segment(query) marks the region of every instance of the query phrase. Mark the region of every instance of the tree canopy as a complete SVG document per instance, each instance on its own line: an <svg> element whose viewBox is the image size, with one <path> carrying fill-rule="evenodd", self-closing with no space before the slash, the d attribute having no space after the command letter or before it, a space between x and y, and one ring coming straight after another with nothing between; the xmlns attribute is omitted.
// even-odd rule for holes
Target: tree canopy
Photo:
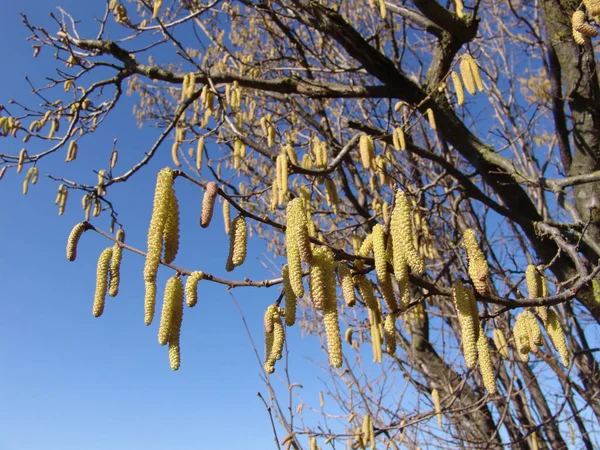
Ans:
<svg viewBox="0 0 600 450"><path fill-rule="evenodd" d="M134 281L119 276L120 259L132 251L145 257L145 324L159 323L158 341L167 346L172 369L177 370L186 346L180 327L188 308L202 309L202 285L215 282L231 289L261 289L274 300L264 313L264 370L277 445L282 448L493 448L537 449L590 448L599 445L600 373L598 366L600 311L600 91L595 54L599 2L484 0L480 1L292 0L199 1L195 0L109 0L103 16L83 28L67 10L51 16L55 24L43 28L22 15L36 58L56 58L56 72L29 78L35 102L24 98L4 105L0 118L0 134L9 142L0 152L0 178L7 170L23 174L23 194L43 175L56 184L58 213L82 208L67 244L67 259L75 261L80 236L96 231L109 244L99 257L93 315L102 316L106 294L116 296L120 284ZM281 360L286 333L319 335L328 358L329 400L320 404L320 420L303 422L303 405L287 413L282 395L270 387L270 374L285 369ZM118 144L92 159L84 148L128 95L136 103L132 112L142 130L113 129L114 136L137 132L154 135L152 146L128 149L127 163L121 162ZM156 173L156 191L139 193L155 199L149 229L133 229L118 219L125 202L112 192L120 183L134 184L153 159L171 154L172 164ZM221 225L220 208L231 247L223 250L223 272L207 273L199 259L197 267L178 266L179 237ZM260 280L245 277L248 238L264 239L278 273ZM179 227L179 211L196 207L179 201L174 187L191 183L203 198L197 230ZM128 245L124 232L149 236L146 249ZM60 171L78 158L87 167L71 177ZM157 272L170 273L165 287L157 284Z"/></svg>

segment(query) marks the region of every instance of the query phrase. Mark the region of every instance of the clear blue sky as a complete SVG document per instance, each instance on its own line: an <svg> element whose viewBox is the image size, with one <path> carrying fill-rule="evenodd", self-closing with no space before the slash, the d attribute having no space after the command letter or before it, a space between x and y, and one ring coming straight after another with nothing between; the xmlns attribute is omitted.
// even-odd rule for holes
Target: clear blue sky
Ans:
<svg viewBox="0 0 600 450"><path fill-rule="evenodd" d="M72 226L83 219L79 194L70 198L65 215L59 218L54 201L57 185L45 176L50 172L93 183L96 176L91 170L105 168L114 136L119 139L120 160L116 174L141 157L158 133L154 128L137 129L131 117L131 103L126 103L94 137L81 140L78 159L66 167L63 153L40 163L40 181L25 198L21 193L23 175L9 171L0 183L2 254L0 258L0 379L0 450L81 450L238 448L251 449L274 448L270 422L257 392L267 395L257 362L235 306L224 287L201 281L199 304L192 310L186 309L182 333L182 367L177 373L170 370L166 348L157 344L157 320L150 328L143 325L143 257L124 253L120 294L116 299L108 298L103 317L96 319L91 316L97 255L110 243L91 231L82 237L77 262L69 263L65 257L65 243ZM47 13L56 10L54 1L26 0L18 2L3 2L0 18L0 52L5 60L0 75L0 103L7 104L11 97L35 106L38 101L31 96L23 75L28 74L39 85L53 72L56 63L49 51L33 60L27 31L20 21L19 11L25 12L32 22L56 30ZM198 226L201 192L182 179L176 185L182 211L182 249L176 263L181 266L223 275L228 243L218 212L215 224L205 231ZM164 147L160 161L153 161L132 183L113 189L110 194L126 227L128 244L145 250L156 171L170 162L169 149ZM323 387L307 354L323 363L325 357L314 339L301 339L298 327L288 333L293 356L290 362L292 381L303 382L306 400L318 404L318 391ZM278 290L245 289L233 291L245 314L262 358L262 317L264 309L277 298ZM246 265L234 272L235 277L267 278L271 276L257 261L267 255L261 241L252 240ZM91 11L101 14L105 2L66 0L59 3L77 19L82 19L81 31L91 24ZM22 145L20 140L2 138L2 152L17 154ZM93 223L107 231L109 221L102 217ZM158 289L172 273L162 269Z"/></svg>

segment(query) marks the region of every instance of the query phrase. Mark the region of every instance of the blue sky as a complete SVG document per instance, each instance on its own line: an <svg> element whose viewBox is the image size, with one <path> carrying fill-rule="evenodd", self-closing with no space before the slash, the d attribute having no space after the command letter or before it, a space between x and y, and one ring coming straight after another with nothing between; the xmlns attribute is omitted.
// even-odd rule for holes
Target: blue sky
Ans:
<svg viewBox="0 0 600 450"><path fill-rule="evenodd" d="M79 195L70 196L65 215L59 218L54 201L57 185L45 176L50 172L92 183L96 178L94 171L104 168L116 136L121 157L115 173L122 173L129 163L139 160L158 134L156 129L138 129L131 117L131 101L124 98L124 104L93 137L81 140L78 159L66 166L63 152L40 163L40 180L25 197L20 193L24 172L18 175L11 169L0 183L2 254L0 261L0 353L4 361L0 366L0 450L159 449L234 448L255 449L274 448L269 418L256 392L267 394L260 376L260 369L234 303L224 287L201 281L198 305L192 310L186 309L182 332L182 367L177 373L170 370L166 348L157 344L157 321L147 328L143 322L143 257L124 252L120 294L116 299L108 298L103 317L96 319L91 316L97 257L109 242L91 231L82 237L76 263L65 259L65 243L72 226L83 219ZM28 74L40 85L57 65L49 51L33 60L27 32L18 13L23 10L32 22L56 30L48 15L55 2L30 0L19 2L4 2L0 23L0 50L5 62L0 73L0 103L7 105L11 97L36 106L23 77ZM207 231L198 226L201 192L182 179L175 184L182 209L182 249L175 263L189 269L197 269L224 276L228 242L218 211L214 223ZM145 250L155 176L160 168L170 163L169 146L129 184L113 188L110 193L124 223L129 244ZM313 364L304 357L309 353L321 363L325 358L315 339L301 339L298 328L289 331L290 345L294 352L290 367L292 381L302 381L307 401L318 402L319 385ZM262 318L265 307L277 298L277 289L234 289L262 358ZM247 262L232 276L258 279L272 277L258 262L266 256L263 244L255 238L250 244ZM83 21L81 30L91 23L90 4L101 13L104 2L61 1L61 6ZM2 152L17 154L22 145L20 140L2 139ZM158 292L172 272L161 269ZM93 224L108 231L108 219L102 217ZM314 390L306 383L313 379ZM38 148L30 141L32 151Z"/></svg>

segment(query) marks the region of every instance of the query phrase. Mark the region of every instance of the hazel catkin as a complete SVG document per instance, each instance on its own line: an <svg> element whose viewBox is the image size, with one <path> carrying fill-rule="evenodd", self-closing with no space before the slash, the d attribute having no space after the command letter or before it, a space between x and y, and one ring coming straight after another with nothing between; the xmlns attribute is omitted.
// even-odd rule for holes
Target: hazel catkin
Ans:
<svg viewBox="0 0 600 450"><path fill-rule="evenodd" d="M86 231L86 224L82 222L75 225L71 231L68 238L67 242L66 251L67 258L70 262L75 261L77 254L77 248L79 240L84 232Z"/></svg>
<svg viewBox="0 0 600 450"><path fill-rule="evenodd" d="M230 236L230 247L229 254L226 266L226 271L231 271L236 267L242 265L245 260L247 251L247 225L244 216L238 215L232 222Z"/></svg>
<svg viewBox="0 0 600 450"><path fill-rule="evenodd" d="M112 247L107 247L101 254L98 260L96 278L96 287L93 306L93 313L94 317L100 317L103 313L107 288L107 282L108 272L113 250Z"/></svg>
<svg viewBox="0 0 600 450"><path fill-rule="evenodd" d="M477 309L476 302L471 290L458 280L453 287L453 300L457 313L461 330L464 357L468 368L474 368L477 361L477 341L479 337L479 332L480 326L477 318Z"/></svg>
<svg viewBox="0 0 600 450"><path fill-rule="evenodd" d="M168 280L165 287L163 304L158 336L158 341L160 345L166 345L169 341L171 331L176 308L178 308L178 303L181 303L183 298L183 287L182 282L179 276L175 275Z"/></svg>
<svg viewBox="0 0 600 450"><path fill-rule="evenodd" d="M493 337L494 343L501 357L507 360L509 359L508 346L505 336L501 329L497 328L493 332Z"/></svg>
<svg viewBox="0 0 600 450"><path fill-rule="evenodd" d="M335 297L335 283L334 272L335 264L333 254L329 248L325 247L320 247L314 250L313 261L310 268L309 281L310 291L312 302L316 309L320 310L324 310L331 297Z"/></svg>
<svg viewBox="0 0 600 450"><path fill-rule="evenodd" d="M297 247L300 254L301 260L310 263L312 258L312 253L305 212L304 201L299 196L289 202L286 209L286 222L287 230L291 233L291 237Z"/></svg>
<svg viewBox="0 0 600 450"><path fill-rule="evenodd" d="M389 313L386 317L384 323L384 339L386 346L386 352L393 355L396 353L396 329L395 325L396 319L395 315L393 313Z"/></svg>
<svg viewBox="0 0 600 450"><path fill-rule="evenodd" d="M488 285L489 269L487 261L478 243L475 230L471 229L466 229L463 235L463 246L467 252L468 266L468 272L476 291L481 295L489 295L489 290Z"/></svg>
<svg viewBox="0 0 600 450"><path fill-rule="evenodd" d="M188 307L195 307L198 298L197 289L198 282L204 278L204 273L201 271L195 271L190 274L186 282L185 293L186 303Z"/></svg>
<svg viewBox="0 0 600 450"><path fill-rule="evenodd" d="M460 106L464 105L465 99L463 86L459 76L456 72L452 71L451 76L455 92L457 98L457 102Z"/></svg>
<svg viewBox="0 0 600 450"><path fill-rule="evenodd" d="M183 295L179 295L176 300L172 314L172 318L171 327L169 335L169 345L168 350L171 369L175 371L179 369L181 363L180 344L180 337L183 314Z"/></svg>
<svg viewBox="0 0 600 450"><path fill-rule="evenodd" d="M390 227L390 235L392 239L393 261L394 270L400 272L395 274L399 282L402 275L402 265L401 261L405 261L414 273L419 274L423 274L425 270L425 265L423 259L414 246L413 239L413 233L411 207L404 193L399 189L396 194L395 206L391 216Z"/></svg>
<svg viewBox="0 0 600 450"><path fill-rule="evenodd" d="M495 374L491 358L488 340L486 335L480 327L477 343L478 358L480 371L485 389L491 394L495 394L497 390Z"/></svg>
<svg viewBox="0 0 600 450"><path fill-rule="evenodd" d="M225 234L229 235L230 231L231 220L230 215L230 204L228 200L224 199L223 202L222 215L223 213L224 228Z"/></svg>
<svg viewBox="0 0 600 450"><path fill-rule="evenodd" d="M179 228L180 222L178 201L177 200L174 189L171 189L168 198L167 214L164 229L163 241L164 253L163 258L166 263L170 263L173 262L177 254L179 247Z"/></svg>
<svg viewBox="0 0 600 450"><path fill-rule="evenodd" d="M289 276L289 267L287 264L282 267L283 290L285 301L284 319L287 326L294 326L296 318L297 298L292 288Z"/></svg>
<svg viewBox="0 0 600 450"><path fill-rule="evenodd" d="M431 392L432 399L434 404L434 408L436 413L438 424L441 428L442 426L442 420L441 405L440 401L439 392L438 390L434 388Z"/></svg>
<svg viewBox="0 0 600 450"><path fill-rule="evenodd" d="M359 140L359 150L362 163L364 168L368 170L373 167L374 153L374 145L373 140L370 135L362 134Z"/></svg>
<svg viewBox="0 0 600 450"><path fill-rule="evenodd" d="M213 215L214 207L218 192L218 184L214 182L207 183L202 203L202 208L200 224L202 228L207 228L210 224Z"/></svg>
<svg viewBox="0 0 600 450"><path fill-rule="evenodd" d="M337 272L345 302L346 306L351 307L355 306L356 302L356 297L354 289L354 285L350 268L344 263L339 263L337 267Z"/></svg>
<svg viewBox="0 0 600 450"><path fill-rule="evenodd" d="M113 247L113 254L111 260L110 268L109 287L109 296L114 297L118 294L119 287L120 281L120 268L122 257L123 246L120 244L124 242L124 231L121 229L119 229L116 236L117 240Z"/></svg>
<svg viewBox="0 0 600 450"><path fill-rule="evenodd" d="M570 363L570 356L561 324L557 314L553 309L548 310L548 319L545 325L548 334L554 346L558 352L565 367L568 367Z"/></svg>

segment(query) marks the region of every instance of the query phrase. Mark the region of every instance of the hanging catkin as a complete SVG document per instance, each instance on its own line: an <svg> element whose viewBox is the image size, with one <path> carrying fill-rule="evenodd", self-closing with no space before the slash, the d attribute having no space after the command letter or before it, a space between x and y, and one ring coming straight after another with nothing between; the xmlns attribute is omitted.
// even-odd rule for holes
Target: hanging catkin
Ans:
<svg viewBox="0 0 600 450"><path fill-rule="evenodd" d="M78 243L82 235L86 230L86 226L83 222L75 225L71 231L68 238L67 242L66 251L67 259L70 261L75 261L77 254L77 249Z"/></svg>
<svg viewBox="0 0 600 450"><path fill-rule="evenodd" d="M168 280L165 287L162 311L158 335L158 341L160 345L165 345L169 342L172 329L177 308L179 308L179 304L183 301L183 287L182 282L179 276L175 275Z"/></svg>
<svg viewBox="0 0 600 450"><path fill-rule="evenodd" d="M287 326L292 326L295 324L296 318L297 298L292 288L289 276L289 267L286 263L282 269L283 289L285 301L284 319Z"/></svg>
<svg viewBox="0 0 600 450"><path fill-rule="evenodd" d="M93 306L93 313L94 317L100 317L103 313L107 288L107 281L110 262L113 250L112 247L107 247L101 254L98 260L97 266L96 283L96 287Z"/></svg>
<svg viewBox="0 0 600 450"><path fill-rule="evenodd" d="M468 368L474 368L477 362L477 341L479 337L479 331L480 327L477 315L477 307L474 296L469 288L465 286L461 281L456 281L453 287L453 300L457 313L461 330L464 357Z"/></svg>
<svg viewBox="0 0 600 450"><path fill-rule="evenodd" d="M123 246L120 244L124 242L124 231L121 229L119 229L116 236L117 242L114 244L110 267L109 295L114 298L118 293L120 281L120 268L122 257Z"/></svg>
<svg viewBox="0 0 600 450"><path fill-rule="evenodd" d="M186 282L185 291L186 303L189 307L193 307L196 305L198 297L197 288L198 282L203 279L204 275L202 271L195 271L191 273Z"/></svg>
<svg viewBox="0 0 600 450"><path fill-rule="evenodd" d="M202 203L201 221L200 222L202 228L207 228L210 224L213 215L214 207L218 192L218 187L217 183L213 182L207 183Z"/></svg>
<svg viewBox="0 0 600 450"><path fill-rule="evenodd" d="M568 368L570 361L570 356L561 324L557 314L553 309L548 310L548 319L545 326L549 336L554 346L559 353L564 366Z"/></svg>
<svg viewBox="0 0 600 450"><path fill-rule="evenodd" d="M390 229L390 233L393 245L393 250L394 270L397 271L396 276L399 283L403 277L402 261L410 267L412 271L418 274L423 274L425 270L425 265L423 260L414 246L413 239L413 233L411 207L404 193L399 189L396 194L395 206L391 216Z"/></svg>
<svg viewBox="0 0 600 450"><path fill-rule="evenodd" d="M466 229L463 235L463 246L467 252L468 266L468 272L472 282L476 290L479 294L484 296L489 294L489 290L487 281L489 276L489 269L487 261L481 249L477 240L476 233L473 229Z"/></svg>
<svg viewBox="0 0 600 450"><path fill-rule="evenodd" d="M245 260L247 251L247 225L244 216L239 215L231 222L230 243L230 247L229 254L226 266L226 271L231 271L236 267L242 265Z"/></svg>
<svg viewBox="0 0 600 450"><path fill-rule="evenodd" d="M490 394L495 394L497 390L495 374L491 358L488 340L486 335L480 327L479 332L479 336L477 342L477 348L480 372L486 389Z"/></svg>

